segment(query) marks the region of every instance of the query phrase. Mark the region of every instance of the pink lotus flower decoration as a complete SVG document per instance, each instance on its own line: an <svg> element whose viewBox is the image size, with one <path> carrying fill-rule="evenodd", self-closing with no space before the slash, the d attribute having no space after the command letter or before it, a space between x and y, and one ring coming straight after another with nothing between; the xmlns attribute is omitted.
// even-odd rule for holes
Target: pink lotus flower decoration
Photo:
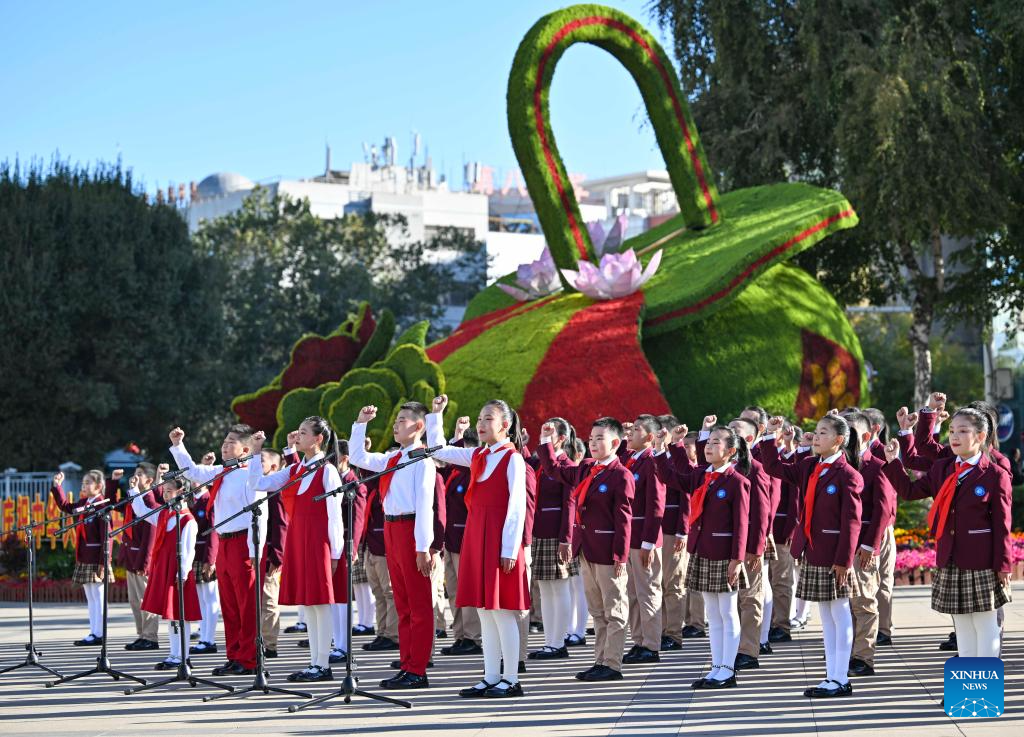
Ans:
<svg viewBox="0 0 1024 737"><path fill-rule="evenodd" d="M610 232L606 233L601 221L593 221L586 224L587 229L595 252L598 256L617 251L625 239L625 235L628 225L628 217L621 214L614 218Z"/></svg>
<svg viewBox="0 0 1024 737"><path fill-rule="evenodd" d="M634 293L653 276L660 264L662 251L656 252L649 262L646 269L642 270L640 262L632 248L622 253L604 253L598 267L586 261L578 261L579 271L562 269L563 276L581 292L594 299L609 300L624 297Z"/></svg>
<svg viewBox="0 0 1024 737"><path fill-rule="evenodd" d="M545 247L539 259L530 263L520 265L517 269L516 286L498 283L498 287L517 300L523 302L537 299L550 295L562 289L562 285L558 276L558 272L551 255L549 248Z"/></svg>

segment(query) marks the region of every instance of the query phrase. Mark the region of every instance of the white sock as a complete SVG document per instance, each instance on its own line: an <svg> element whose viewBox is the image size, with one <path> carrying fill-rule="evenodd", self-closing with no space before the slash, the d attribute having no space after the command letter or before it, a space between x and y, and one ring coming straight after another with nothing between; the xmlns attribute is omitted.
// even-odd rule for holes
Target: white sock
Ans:
<svg viewBox="0 0 1024 737"><path fill-rule="evenodd" d="M572 597L570 579L561 579L559 580L539 580L538 585L541 592L541 607L546 646L550 648L560 648L564 646L565 637L569 630L569 620L572 614Z"/></svg>
<svg viewBox="0 0 1024 737"><path fill-rule="evenodd" d="M313 605L305 607L306 611L310 650L311 665L325 668L329 666L330 647L332 632L331 605Z"/></svg>
<svg viewBox="0 0 1024 737"><path fill-rule="evenodd" d="M167 629L169 649L169 660L181 663L181 657L180 636L178 630L178 624L176 620L167 620Z"/></svg>
<svg viewBox="0 0 1024 737"><path fill-rule="evenodd" d="M569 577L571 596L571 604L572 610L571 614L572 624L570 628L570 633L579 637L585 637L587 624L589 615L589 610L585 594L584 584L582 575L578 575Z"/></svg>
<svg viewBox="0 0 1024 737"><path fill-rule="evenodd" d="M976 628L975 614L952 614L956 634L958 653L959 657L979 657L979 634Z"/></svg>
<svg viewBox="0 0 1024 737"><path fill-rule="evenodd" d="M773 610L773 592L768 578L769 565L767 559L763 564L762 569L763 595L763 615L759 641L762 645L768 642L768 635L771 625Z"/></svg>
<svg viewBox="0 0 1024 737"><path fill-rule="evenodd" d="M802 599L796 599L796 609L794 618L800 621L806 621L809 617L809 602Z"/></svg>
<svg viewBox="0 0 1024 737"><path fill-rule="evenodd" d="M720 680L726 677L720 669L719 665L733 665L733 663L723 663L724 641L724 622L722 618L721 609L717 602L718 593L703 593L703 599L705 610L705 617L708 624L708 636L711 654L712 668L706 677L709 679Z"/></svg>
<svg viewBox="0 0 1024 737"><path fill-rule="evenodd" d="M306 617L305 607L302 605L298 605L297 610L297 624L307 624Z"/></svg>
<svg viewBox="0 0 1024 737"><path fill-rule="evenodd" d="M349 637L350 629L347 625L347 604L333 604L331 607L331 613L334 648L338 649L347 653L349 649Z"/></svg>
<svg viewBox="0 0 1024 737"><path fill-rule="evenodd" d="M218 616L217 612L219 601L217 595L217 582L198 583L197 590L202 618L199 629L200 633L200 642L215 643Z"/></svg>
<svg viewBox="0 0 1024 737"><path fill-rule="evenodd" d="M492 685L497 684L500 679L501 642L497 623L494 615L495 611L478 608L477 610L481 625L481 644L484 660L484 673L483 680Z"/></svg>
<svg viewBox="0 0 1024 737"><path fill-rule="evenodd" d="M375 603L373 598L371 589L368 583L354 584L354 591L357 609L357 620L359 624L364 627L373 627L375 624Z"/></svg>
<svg viewBox="0 0 1024 737"><path fill-rule="evenodd" d="M87 600L90 632L94 637L102 637L103 598L102 589L102 583L86 583L84 587Z"/></svg>

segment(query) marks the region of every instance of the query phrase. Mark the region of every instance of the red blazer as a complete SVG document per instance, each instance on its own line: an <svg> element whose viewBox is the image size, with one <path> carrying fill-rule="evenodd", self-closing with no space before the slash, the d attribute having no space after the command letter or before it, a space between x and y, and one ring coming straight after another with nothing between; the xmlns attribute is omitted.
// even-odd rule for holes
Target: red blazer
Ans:
<svg viewBox="0 0 1024 737"><path fill-rule="evenodd" d="M537 486L536 513L533 519L533 538L557 539L561 543L570 543L572 528L571 519L567 512L572 488L555 476L544 473L536 453L526 459L527 465L534 470Z"/></svg>
<svg viewBox="0 0 1024 737"><path fill-rule="evenodd" d="M689 531L689 519L691 495L688 484L682 482L675 468L676 455L682 455L688 463L688 458L684 444L680 442L670 446L669 453L663 453L655 457L659 475L666 485L666 495L665 514L663 520L662 530L665 535L687 535Z"/></svg>
<svg viewBox="0 0 1024 737"><path fill-rule="evenodd" d="M581 523L573 530L573 555L582 553L585 559L592 564L626 563L631 532L633 498L635 491L633 475L615 458L592 480L585 502L580 508ZM564 455L556 458L550 443L538 444L537 454L545 473L556 477L573 489L588 476L596 460L589 458L584 460L577 466ZM571 520L575 520L576 503L571 497L567 511Z"/></svg>
<svg viewBox="0 0 1024 737"><path fill-rule="evenodd" d="M896 514L897 502L895 489L883 471L885 463L877 458L871 451L862 456L860 472L863 479L861 533L857 544L870 546L876 555L880 553L880 547L886 528L894 524Z"/></svg>
<svg viewBox="0 0 1024 737"><path fill-rule="evenodd" d="M75 557L76 561L85 564L103 565L103 540L106 523L102 517L97 517L87 524L73 529L76 536L76 548ZM81 514L76 516L79 521L87 516L92 505L87 505L84 499L74 502L67 498L61 486L52 486L51 493L57 506L64 514L69 514L78 509L87 509ZM115 501L116 488L108 484L104 495L111 504ZM83 538L78 538L79 530L83 530ZM110 549L109 538L106 542L108 553ZM141 525L148 526L148 522Z"/></svg>
<svg viewBox="0 0 1024 737"><path fill-rule="evenodd" d="M937 565L942 568L952 562L959 568L974 570L990 569L999 572L1010 572L1012 564L1012 539L1010 535L1012 492L1011 476L982 454L977 466L958 482L947 520L947 530L938 541L936 552ZM916 481L911 482L899 458L886 464L883 470L901 499L912 500L936 496L948 475L954 471L955 458L945 458L936 462L928 473Z"/></svg>
<svg viewBox="0 0 1024 737"><path fill-rule="evenodd" d="M861 496L864 483L860 473L846 462L845 455L841 455L819 479L816 488L810 542L806 537L803 528L805 509L801 514L796 526L792 547L792 555L797 558L806 551L806 560L813 565L828 567L835 565L851 568L860 535L862 509ZM805 494L810 477L816 470L819 458L812 456L790 464L781 462L777 447L770 443L763 455L765 469L771 474L797 485L800 497Z"/></svg>
<svg viewBox="0 0 1024 737"><path fill-rule="evenodd" d="M658 472L656 459L652 451L646 449L641 456L629 466L632 453L627 454L627 459L623 463L633 475L635 491L632 503L632 519L630 549L641 549L644 542L650 543L655 547L660 547L662 543L662 524L665 513L666 487Z"/></svg>
<svg viewBox="0 0 1024 737"><path fill-rule="evenodd" d="M934 430L937 413L933 411L921 410L918 414L919 418L913 434L914 442L908 453L905 449L905 439L910 436L899 436L902 457L905 458L905 465L909 468L926 473L930 471L932 465L936 460L951 458L955 455L948 445L941 444L935 439ZM994 448L987 452L993 462L1008 473L1012 473L1012 467L1009 458Z"/></svg>

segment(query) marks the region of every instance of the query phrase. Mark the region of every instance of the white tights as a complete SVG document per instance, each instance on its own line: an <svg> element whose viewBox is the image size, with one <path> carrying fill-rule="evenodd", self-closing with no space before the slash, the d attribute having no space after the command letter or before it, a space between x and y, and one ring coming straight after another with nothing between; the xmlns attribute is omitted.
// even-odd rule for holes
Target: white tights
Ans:
<svg viewBox="0 0 1024 737"><path fill-rule="evenodd" d="M738 591L721 593L704 593L703 597L709 632L708 631L712 660L712 669L706 678L722 681L732 675L740 641L740 620L738 610ZM728 669L719 667L726 665Z"/></svg>
<svg viewBox="0 0 1024 737"><path fill-rule="evenodd" d="M481 635L484 660L484 681L493 685L497 684L502 678L512 684L518 683L519 641L519 628L516 612L511 610L491 610L477 608L481 623ZM499 675L500 663L504 659L504 672Z"/></svg>
<svg viewBox="0 0 1024 737"><path fill-rule="evenodd" d="M217 624L220 612L220 604L216 580L211 582L197 584L197 590L202 618L200 625L200 642L215 643Z"/></svg>
<svg viewBox="0 0 1024 737"><path fill-rule="evenodd" d="M169 661L180 663L182 654L181 652L180 637L178 630L178 622L175 620L167 620L167 632L169 648Z"/></svg>
<svg viewBox="0 0 1024 737"><path fill-rule="evenodd" d="M769 580L769 563L764 559L762 567L763 609L763 616L759 641L762 645L768 642L768 635L772 620L773 610L773 592Z"/></svg>
<svg viewBox="0 0 1024 737"><path fill-rule="evenodd" d="M102 623L104 603L102 588L102 583L86 583L83 586L87 602L90 632L95 637L102 637Z"/></svg>
<svg viewBox="0 0 1024 737"><path fill-rule="evenodd" d="M371 627L375 626L375 620L376 608L370 585L367 582L353 585L354 590L357 613L356 617L358 624L364 627Z"/></svg>
<svg viewBox="0 0 1024 737"><path fill-rule="evenodd" d="M541 609L544 628L546 646L550 648L563 648L565 638L569 631L570 620L573 614L571 584L571 579L561 579L557 580L537 580L541 593Z"/></svg>
<svg viewBox="0 0 1024 737"><path fill-rule="evenodd" d="M952 615L955 627L958 653L960 657L998 657L1000 649L1000 631L997 610L965 614L956 614Z"/></svg>
<svg viewBox="0 0 1024 737"><path fill-rule="evenodd" d="M305 606L305 614L307 621L311 665L325 668L329 667L329 659L331 647L332 625L331 604Z"/></svg>
<svg viewBox="0 0 1024 737"><path fill-rule="evenodd" d="M585 594L584 582L581 574L569 577L571 598L569 633L583 638L586 633L586 627L589 615L589 610Z"/></svg>
<svg viewBox="0 0 1024 737"><path fill-rule="evenodd" d="M848 683L848 673L853 637L853 622L849 598L841 597L835 600L818 602L822 626L826 659L826 678L841 684ZM835 689L836 685L822 682L821 687Z"/></svg>
<svg viewBox="0 0 1024 737"><path fill-rule="evenodd" d="M334 648L347 653L349 650L349 636L351 629L348 625L347 616L347 604L333 604L331 607L331 616Z"/></svg>

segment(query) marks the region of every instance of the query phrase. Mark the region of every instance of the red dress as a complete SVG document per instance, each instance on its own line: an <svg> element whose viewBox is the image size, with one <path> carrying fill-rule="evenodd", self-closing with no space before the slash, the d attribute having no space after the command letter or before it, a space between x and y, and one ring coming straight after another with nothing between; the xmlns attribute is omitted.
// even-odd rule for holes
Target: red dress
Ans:
<svg viewBox="0 0 1024 737"><path fill-rule="evenodd" d="M178 620L178 598L176 585L177 571L177 558L176 553L177 541L176 530L166 531L168 521L174 518L169 510L164 510L159 516L148 581L141 605L142 610L156 614L165 619ZM191 622L202 620L196 586L194 570L189 570L188 575L183 584L183 593L185 613L184 620ZM180 524L181 528L194 519L188 511L182 510Z"/></svg>
<svg viewBox="0 0 1024 737"><path fill-rule="evenodd" d="M308 489L294 497L294 506L290 513L288 532L285 544L279 598L280 604L313 606L336 603L332 583L331 558L327 505L323 500L315 502L314 497L324 492L323 478L325 471L323 467L314 473Z"/></svg>
<svg viewBox="0 0 1024 737"><path fill-rule="evenodd" d="M507 449L486 481L476 480L467 518L460 556L456 607L472 607L486 609L527 610L531 607L523 547L519 545L515 566L510 573L501 572L502 533L508 508L509 496L507 469L514 452Z"/></svg>

